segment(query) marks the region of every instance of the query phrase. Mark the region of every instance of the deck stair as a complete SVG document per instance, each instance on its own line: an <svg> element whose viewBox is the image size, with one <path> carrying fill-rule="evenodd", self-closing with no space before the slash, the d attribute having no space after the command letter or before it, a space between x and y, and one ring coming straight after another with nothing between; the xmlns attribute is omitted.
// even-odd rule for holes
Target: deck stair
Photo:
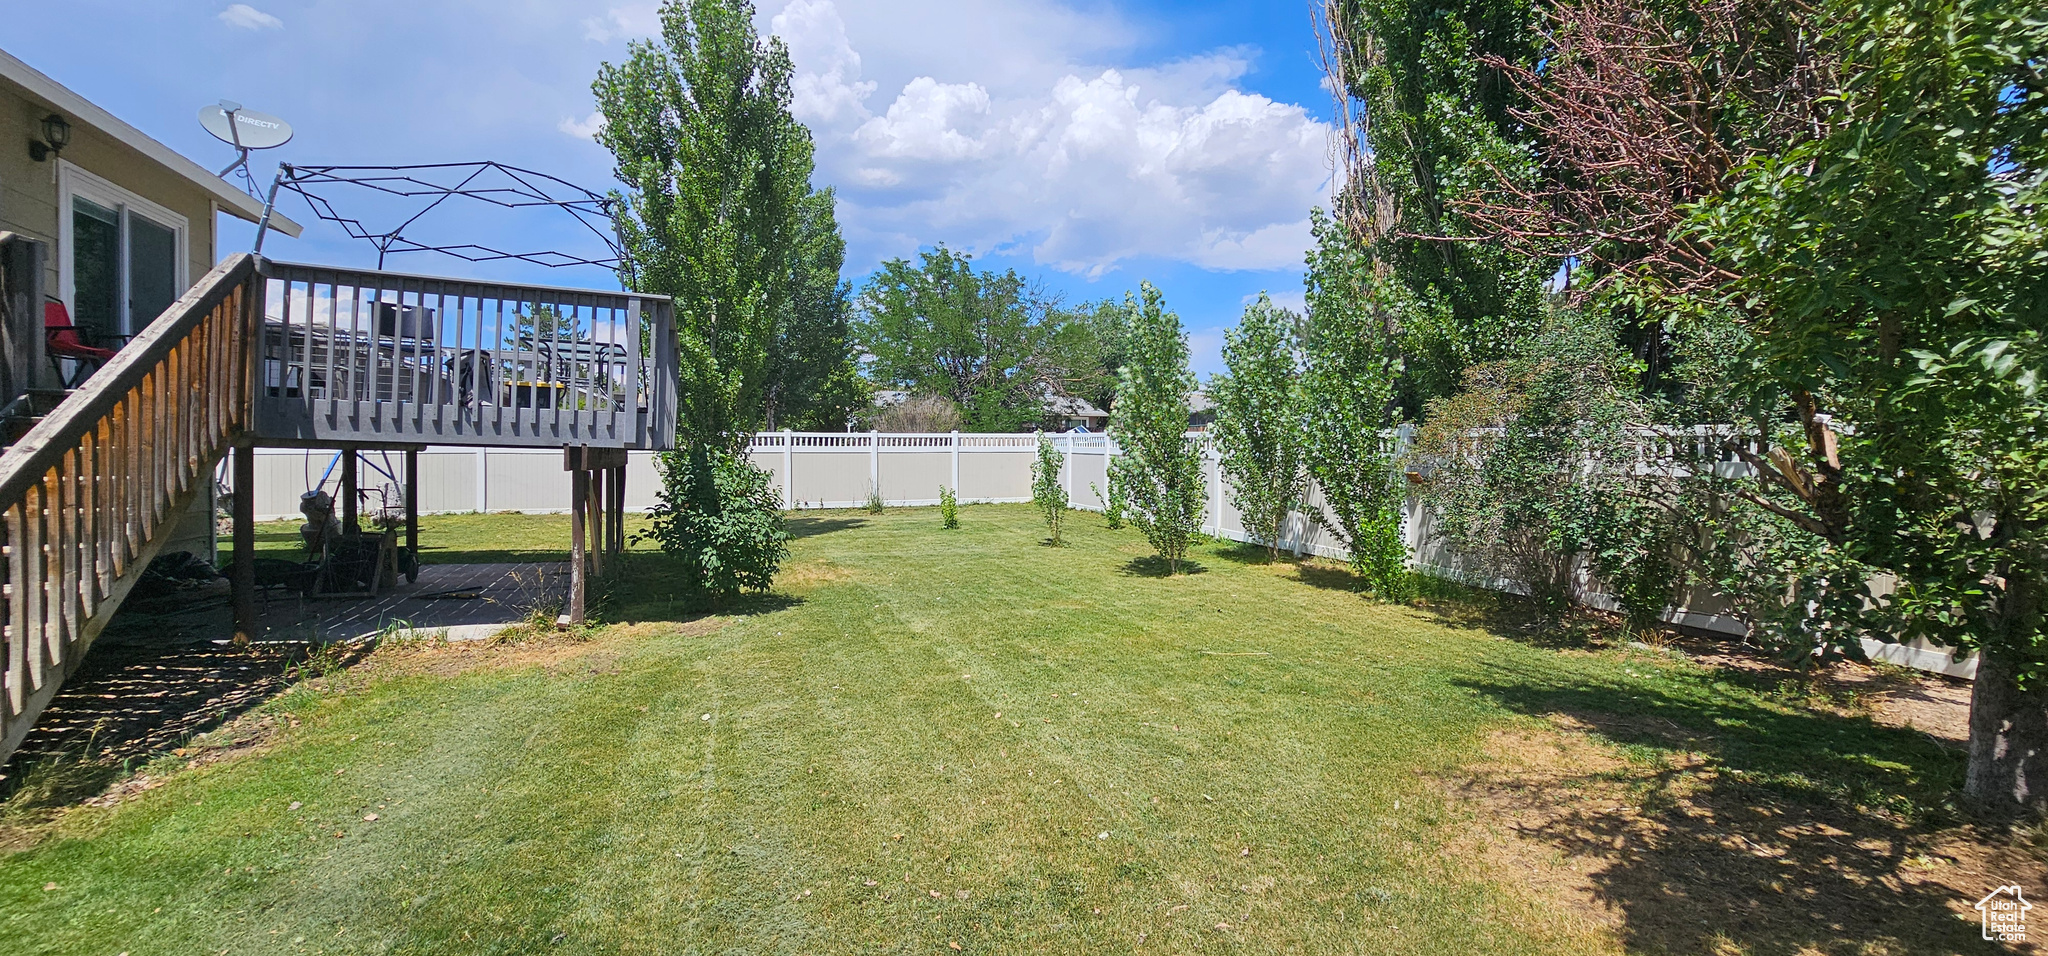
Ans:
<svg viewBox="0 0 2048 956"><path fill-rule="evenodd" d="M78 388L69 392L27 389L0 409L0 762L11 755L180 523L232 449L236 487L253 487L254 446L358 449L439 444L565 448L587 478L600 459L622 474L625 448L673 448L677 377L672 303L661 296L516 285L289 264L240 253L223 261ZM0 256L0 312L28 314L34 257ZM252 514L246 497L236 496L237 566L254 568ZM622 511L623 497L616 479L576 500L593 515ZM235 582L237 633L253 632L253 577ZM27 380L33 362L0 363L6 382ZM0 232L0 254L25 246Z"/></svg>
<svg viewBox="0 0 2048 956"><path fill-rule="evenodd" d="M0 662L0 760L12 752L133 587L194 498L208 486L215 464L251 422L256 365L253 346L258 320L250 290L258 261L238 254L222 262L75 392L62 396L29 394L15 417L33 423L0 453Z"/></svg>

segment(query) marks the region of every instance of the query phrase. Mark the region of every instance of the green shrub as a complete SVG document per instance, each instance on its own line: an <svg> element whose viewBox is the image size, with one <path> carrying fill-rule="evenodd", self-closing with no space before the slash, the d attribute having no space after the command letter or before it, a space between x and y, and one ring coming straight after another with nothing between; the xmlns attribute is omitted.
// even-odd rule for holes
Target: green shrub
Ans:
<svg viewBox="0 0 2048 956"><path fill-rule="evenodd" d="M954 489L950 487L942 486L940 491L939 506L943 529L951 530L959 528L957 495Z"/></svg>
<svg viewBox="0 0 2048 956"><path fill-rule="evenodd" d="M1127 504L1119 486L1114 469L1110 469L1108 476L1108 488L1106 492L1091 483L1091 490L1103 504L1103 512L1108 528L1112 530L1122 529L1124 522L1124 517Z"/></svg>
<svg viewBox="0 0 2048 956"><path fill-rule="evenodd" d="M1631 428L1652 419L1639 388L1640 363L1617 345L1605 319L1565 309L1539 334L1520 344L1509 358L1468 368L1463 392L1432 402L1417 444L1418 458L1431 473L1426 496L1438 516L1437 530L1455 550L1487 572L1518 583L1542 618L1554 621L1570 611L1584 570L1614 587L1632 626L1649 626L1673 599L1677 575L1656 509L1643 503L1653 499Z"/></svg>
<svg viewBox="0 0 2048 956"><path fill-rule="evenodd" d="M1038 438L1037 457L1032 466L1032 478L1033 502L1043 515L1050 533L1050 544L1057 547L1063 544L1062 529L1065 513L1069 509L1070 502L1060 478L1066 457L1055 448L1049 439L1041 433Z"/></svg>
<svg viewBox="0 0 2048 956"><path fill-rule="evenodd" d="M772 485L773 475L733 452L699 444L684 451L657 456L665 485L651 514L652 528L641 537L656 541L665 552L680 559L683 590L717 608L744 591L766 591L775 572L788 555L788 537L779 498Z"/></svg>

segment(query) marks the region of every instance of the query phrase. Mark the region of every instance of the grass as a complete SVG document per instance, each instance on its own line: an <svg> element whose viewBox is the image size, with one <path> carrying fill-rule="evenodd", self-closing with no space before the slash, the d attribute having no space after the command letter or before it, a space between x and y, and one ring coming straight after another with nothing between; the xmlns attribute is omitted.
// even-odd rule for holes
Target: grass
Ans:
<svg viewBox="0 0 2048 956"><path fill-rule="evenodd" d="M420 557L423 564L516 563L567 560L570 540L566 515L535 515L507 512L480 514L429 515L421 517ZM255 526L254 542L259 556L301 560L305 558L298 520L258 522ZM629 535L645 530L649 522L643 515L628 516L627 527ZM224 535L219 558L224 563L233 557ZM629 545L633 550L652 550L653 544Z"/></svg>
<svg viewBox="0 0 2048 956"><path fill-rule="evenodd" d="M1676 873L1715 868L1711 856L1667 860L1641 884L1610 880L1621 928L1576 914L1469 847L1487 812L1448 787L1506 731L1532 732L1565 713L1651 779L1681 764L1748 799L1880 817L1907 833L1938 825L1960 773L1957 755L1919 735L1800 705L1774 691L1657 653L1544 648L1430 609L1369 605L1328 565L1267 564L1237 546L1199 549L1200 574L1156 576L1141 538L1078 515L1065 548L1042 548L1043 524L1028 506L975 506L943 534L932 509L796 514L794 553L775 594L716 619L679 615L660 554L629 554L589 638L497 647L385 649L354 669L299 685L266 706L277 733L247 754L186 769L112 807L70 810L30 847L0 855L0 951L11 953L941 953L1224 952L1523 954L1733 947L1730 952L1852 951L1905 952L1970 947L1974 929L1950 919L1889 950L1902 931L1813 924L1811 938L1769 938L1699 921L1653 932L1634 908L1691 905L1669 891ZM566 542L565 519L491 515L428 519L429 560L542 559ZM1932 903L1876 897L1920 914Z"/></svg>

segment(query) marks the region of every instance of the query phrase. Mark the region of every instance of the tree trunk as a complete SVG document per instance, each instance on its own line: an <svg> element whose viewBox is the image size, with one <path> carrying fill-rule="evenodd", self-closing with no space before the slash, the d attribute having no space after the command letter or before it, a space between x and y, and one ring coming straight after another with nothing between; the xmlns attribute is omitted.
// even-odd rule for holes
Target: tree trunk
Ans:
<svg viewBox="0 0 2048 956"><path fill-rule="evenodd" d="M2048 802L2048 681L2038 681L2024 691L2013 681L2013 667L1986 651L1980 659L1971 702L1969 752L1964 793L1982 811L2001 817L2013 817Z"/></svg>

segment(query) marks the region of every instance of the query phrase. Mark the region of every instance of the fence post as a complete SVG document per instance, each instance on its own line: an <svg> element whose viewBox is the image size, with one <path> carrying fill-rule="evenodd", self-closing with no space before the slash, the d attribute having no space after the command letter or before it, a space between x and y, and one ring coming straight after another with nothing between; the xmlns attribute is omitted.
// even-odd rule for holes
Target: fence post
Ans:
<svg viewBox="0 0 2048 956"><path fill-rule="evenodd" d="M1405 465L1400 462L1412 448L1416 429L1413 424L1405 423L1398 426L1395 431L1395 454L1397 478L1403 489L1403 541L1412 558L1411 565L1420 568L1422 556L1423 506L1412 492L1405 475Z"/></svg>
<svg viewBox="0 0 2048 956"><path fill-rule="evenodd" d="M1073 438L1069 435L1064 437L1065 448L1062 460L1063 472L1063 488L1066 498L1070 505L1073 499L1074 454L1075 448Z"/></svg>
<svg viewBox="0 0 2048 956"><path fill-rule="evenodd" d="M785 427L783 431L783 468L782 475L784 506L785 510L791 510L795 507L793 472L793 432Z"/></svg>
<svg viewBox="0 0 2048 956"><path fill-rule="evenodd" d="M870 466L871 490L876 497L881 496L879 464L879 431L871 429L870 434Z"/></svg>
<svg viewBox="0 0 2048 956"><path fill-rule="evenodd" d="M1212 472L1210 509L1212 521L1212 536L1221 539L1223 535L1221 506L1222 500L1222 469L1220 457L1204 438L1204 457L1211 462Z"/></svg>
<svg viewBox="0 0 2048 956"><path fill-rule="evenodd" d="M950 446L951 470L950 474L951 488L956 499L959 495L960 432L955 428L950 434L951 445Z"/></svg>
<svg viewBox="0 0 2048 956"><path fill-rule="evenodd" d="M475 510L479 513L488 513L488 449L480 448L475 451Z"/></svg>

